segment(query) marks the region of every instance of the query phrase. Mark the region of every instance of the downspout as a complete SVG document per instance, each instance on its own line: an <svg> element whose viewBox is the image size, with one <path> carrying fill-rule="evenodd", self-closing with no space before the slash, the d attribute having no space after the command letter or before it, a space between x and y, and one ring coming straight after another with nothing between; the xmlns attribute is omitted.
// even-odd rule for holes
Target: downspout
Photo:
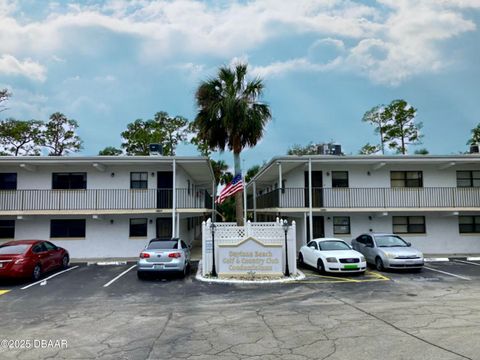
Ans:
<svg viewBox="0 0 480 360"><path fill-rule="evenodd" d="M176 160L174 157L173 162L173 186L172 213L172 238L177 237L176 230L177 230L176 225L176 174Z"/></svg>

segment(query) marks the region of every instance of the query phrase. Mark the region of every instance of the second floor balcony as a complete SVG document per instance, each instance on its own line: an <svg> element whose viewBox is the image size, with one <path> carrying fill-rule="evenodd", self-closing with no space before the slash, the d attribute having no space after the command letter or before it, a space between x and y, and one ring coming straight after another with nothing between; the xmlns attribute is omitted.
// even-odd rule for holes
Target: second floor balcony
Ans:
<svg viewBox="0 0 480 360"><path fill-rule="evenodd" d="M426 208L430 209L441 208L480 208L480 188L434 187L423 187L419 188L312 188L312 208L339 209L359 208L372 209L415 208ZM309 193L308 188L285 188L274 190L256 197L256 209L289 208L309 208ZM253 198L249 197L248 209L254 209Z"/></svg>
<svg viewBox="0 0 480 360"><path fill-rule="evenodd" d="M0 190L0 212L61 211L90 210L94 211L111 210L140 210L173 209L175 194L175 209L212 209L212 196L206 189L190 189L176 189L175 193L173 189L92 189L70 190Z"/></svg>

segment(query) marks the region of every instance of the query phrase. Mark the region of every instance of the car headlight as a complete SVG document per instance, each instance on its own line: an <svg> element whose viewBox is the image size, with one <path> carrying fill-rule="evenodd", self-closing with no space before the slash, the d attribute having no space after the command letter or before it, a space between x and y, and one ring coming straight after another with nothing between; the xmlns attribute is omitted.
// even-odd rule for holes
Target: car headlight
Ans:
<svg viewBox="0 0 480 360"><path fill-rule="evenodd" d="M327 259L326 257L326 261L330 263L334 263L338 262L337 259L338 258L332 257L328 257Z"/></svg>
<svg viewBox="0 0 480 360"><path fill-rule="evenodd" d="M395 259L396 257L396 255L391 253L386 253L386 256L390 259Z"/></svg>
<svg viewBox="0 0 480 360"><path fill-rule="evenodd" d="M364 256L361 256L360 259L361 262L365 262L366 260Z"/></svg>

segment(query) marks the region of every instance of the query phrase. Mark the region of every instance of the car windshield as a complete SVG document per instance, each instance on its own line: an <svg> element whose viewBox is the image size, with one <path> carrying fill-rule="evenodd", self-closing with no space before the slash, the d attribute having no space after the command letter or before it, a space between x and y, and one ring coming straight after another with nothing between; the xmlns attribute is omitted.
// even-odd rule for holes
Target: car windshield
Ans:
<svg viewBox="0 0 480 360"><path fill-rule="evenodd" d="M341 241L321 241L323 242L319 242L320 250L325 251L345 250L350 250L350 247L345 242Z"/></svg>
<svg viewBox="0 0 480 360"><path fill-rule="evenodd" d="M391 235L383 235L381 236L376 236L375 239L378 247L407 247L407 243L404 240L397 236Z"/></svg>
<svg viewBox="0 0 480 360"><path fill-rule="evenodd" d="M171 240L169 241L154 241L149 244L147 248L148 249L178 249L178 242L177 240L173 241Z"/></svg>
<svg viewBox="0 0 480 360"><path fill-rule="evenodd" d="M0 255L10 254L12 255L16 255L25 253L29 247L29 245L24 244L20 244L18 245L6 245L0 246Z"/></svg>

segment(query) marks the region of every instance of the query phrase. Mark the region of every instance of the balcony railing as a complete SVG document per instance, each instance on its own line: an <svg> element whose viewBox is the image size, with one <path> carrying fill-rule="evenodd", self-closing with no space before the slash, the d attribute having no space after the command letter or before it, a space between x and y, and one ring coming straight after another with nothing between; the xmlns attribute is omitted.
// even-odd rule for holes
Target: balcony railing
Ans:
<svg viewBox="0 0 480 360"><path fill-rule="evenodd" d="M480 207L480 188L433 187L423 188L312 188L312 207L317 208L431 208L465 208ZM257 196L256 201L256 209L277 208L302 208L309 207L308 201L309 197L308 188L285 188L276 190ZM253 201L250 201L249 209L253 209Z"/></svg>
<svg viewBox="0 0 480 360"><path fill-rule="evenodd" d="M0 190L0 211L25 211L72 210L131 210L154 209L171 209L173 205L173 189L85 189L81 190ZM176 209L194 209L205 208L210 209L212 205L212 199L210 193L204 189L176 189Z"/></svg>

